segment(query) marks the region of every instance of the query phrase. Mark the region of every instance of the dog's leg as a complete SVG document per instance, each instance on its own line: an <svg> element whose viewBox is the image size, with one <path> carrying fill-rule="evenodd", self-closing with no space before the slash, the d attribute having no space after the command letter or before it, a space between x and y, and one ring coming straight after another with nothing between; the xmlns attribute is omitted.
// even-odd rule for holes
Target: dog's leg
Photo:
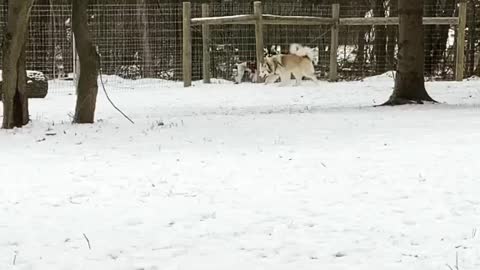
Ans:
<svg viewBox="0 0 480 270"><path fill-rule="evenodd" d="M259 75L257 70L256 69L254 73L252 73L251 77L252 75L251 79L253 83L257 83L259 79Z"/></svg>
<svg viewBox="0 0 480 270"><path fill-rule="evenodd" d="M274 74L270 74L272 75L268 75L265 80L265 84L268 84L273 83L278 80L279 76L280 75Z"/></svg>
<svg viewBox="0 0 480 270"><path fill-rule="evenodd" d="M305 72L304 76L312 80L316 84L318 84L318 80L315 74L315 69L313 65L313 62L311 66L310 66L309 70Z"/></svg>
<svg viewBox="0 0 480 270"><path fill-rule="evenodd" d="M309 74L304 76L310 79L316 84L318 84L318 80L315 74Z"/></svg>
<svg viewBox="0 0 480 270"><path fill-rule="evenodd" d="M300 72L295 72L294 75L296 82L295 86L296 84L296 86L300 85L301 81L303 78L303 74Z"/></svg>
<svg viewBox="0 0 480 270"><path fill-rule="evenodd" d="M286 71L285 71L280 74L281 82L281 86L287 86L289 82L291 79L291 73Z"/></svg>
<svg viewBox="0 0 480 270"><path fill-rule="evenodd" d="M246 64L245 62L237 65L237 75L235 79L235 83L238 84L240 84L242 81L244 74L246 70Z"/></svg>

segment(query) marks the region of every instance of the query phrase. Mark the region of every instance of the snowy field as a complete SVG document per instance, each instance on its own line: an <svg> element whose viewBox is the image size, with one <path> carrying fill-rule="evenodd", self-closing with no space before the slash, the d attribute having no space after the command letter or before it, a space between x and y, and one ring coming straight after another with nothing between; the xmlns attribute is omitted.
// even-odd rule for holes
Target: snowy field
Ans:
<svg viewBox="0 0 480 270"><path fill-rule="evenodd" d="M321 83L317 85L306 82L300 87L216 84L185 89L178 85L163 85L148 81L138 81L139 89L110 92L112 99L137 123L133 126L110 107L103 94L99 95L96 125L70 125L76 97L65 93L50 94L44 100L30 100L32 123L26 128L0 132L0 269L43 270L315 270L419 270L480 269L480 80L426 83L432 97L446 104L376 108L371 106L387 100L392 90L392 80L384 76L359 82Z"/></svg>

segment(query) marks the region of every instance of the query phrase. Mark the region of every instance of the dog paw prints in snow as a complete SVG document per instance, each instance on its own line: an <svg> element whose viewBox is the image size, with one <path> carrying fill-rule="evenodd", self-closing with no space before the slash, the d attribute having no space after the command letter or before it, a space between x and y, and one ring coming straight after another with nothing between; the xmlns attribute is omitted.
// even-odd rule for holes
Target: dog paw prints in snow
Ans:
<svg viewBox="0 0 480 270"><path fill-rule="evenodd" d="M88 195L86 194L76 194L69 197L69 202L72 204L80 204L87 203L90 199Z"/></svg>
<svg viewBox="0 0 480 270"><path fill-rule="evenodd" d="M135 267L135 270L160 270L160 268L156 266L149 266L143 267L145 266L138 266L140 267Z"/></svg>
<svg viewBox="0 0 480 270"><path fill-rule="evenodd" d="M126 220L126 225L131 226L135 226L142 225L143 223L142 219L138 218L130 218Z"/></svg>

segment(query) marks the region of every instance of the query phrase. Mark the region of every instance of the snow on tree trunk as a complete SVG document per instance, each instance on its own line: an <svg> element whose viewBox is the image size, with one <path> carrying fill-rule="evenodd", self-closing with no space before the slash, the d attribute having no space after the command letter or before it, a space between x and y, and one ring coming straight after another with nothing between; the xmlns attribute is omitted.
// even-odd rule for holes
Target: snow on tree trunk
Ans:
<svg viewBox="0 0 480 270"><path fill-rule="evenodd" d="M424 31L422 19L423 13L423 0L398 0L399 16L400 23L399 28L399 43L398 64L394 90L389 100L383 105L398 105L415 103L422 104L424 100L434 102L425 89L424 76L424 65L425 61L424 54Z"/></svg>
<svg viewBox="0 0 480 270"><path fill-rule="evenodd" d="M88 0L77 0L72 2L72 16L73 30L75 37L75 43L79 57L80 67L80 74L77 89L77 99L74 118L74 123L93 123L94 119L98 89L97 81L98 75L98 56L88 29L88 17L87 12L88 4Z"/></svg>

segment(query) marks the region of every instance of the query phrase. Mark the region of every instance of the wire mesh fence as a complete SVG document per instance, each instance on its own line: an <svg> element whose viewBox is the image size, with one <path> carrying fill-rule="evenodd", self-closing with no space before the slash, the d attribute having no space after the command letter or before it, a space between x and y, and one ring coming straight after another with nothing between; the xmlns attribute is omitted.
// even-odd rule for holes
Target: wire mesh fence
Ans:
<svg viewBox="0 0 480 270"><path fill-rule="evenodd" d="M245 61L255 61L256 56L255 25L213 25L209 27L211 32L210 41L211 63L210 72L215 79L233 80L236 70L236 64ZM326 44L329 44L330 29L326 26L318 26L314 27L304 26L268 25L264 27L264 43L266 50L287 53L291 43L298 43L313 48L316 53L315 65L320 77L324 76L329 62L329 58ZM313 16L326 17L331 16L331 5L312 4L307 6L303 6L293 3L280 5L268 2L263 2L263 12L267 14L298 16ZM226 16L244 14L253 14L253 5L246 1L232 1L210 6L210 16ZM201 47L202 43L201 26L195 26L193 30L193 79L200 79L202 74L201 65L195 63L201 63L202 52ZM201 4L192 5L192 17L201 17Z"/></svg>
<svg viewBox="0 0 480 270"><path fill-rule="evenodd" d="M312 48L314 52L314 64L317 76L324 79L328 73L330 55L329 54L329 47L331 34L330 27L325 25L311 26L267 25L265 28L265 33L264 37L266 46L270 48L273 46L282 53L288 53L289 45L293 43L297 43ZM265 5L263 8L264 13L268 14L286 16L301 16L324 17L331 17L332 9L332 5L319 4L315 4L299 6L294 4L286 4L284 5Z"/></svg>
<svg viewBox="0 0 480 270"><path fill-rule="evenodd" d="M397 63L398 41L398 26L390 25L386 26L382 25L363 26L341 26L339 36L340 41L337 50L337 58L339 78L346 80L357 80L367 77L395 70ZM315 65L317 76L321 78L326 76L329 72L330 50L330 26L266 25L264 29L264 43L268 50L272 47L283 53L287 53L290 43L299 43L314 48L316 58ZM237 61L255 60L255 52L254 27L242 25L213 26L212 32L216 33L211 40L212 57L216 59L223 58L223 62L213 61L211 71L215 78L230 79L232 67L227 64ZM455 25L429 25L424 27L425 35L425 76L432 80L454 80L455 60ZM398 17L396 1L371 1L367 4L359 4L357 0L341 4L340 18L393 17ZM332 5L311 3L309 4L291 3L276 4L263 1L263 14L298 16L331 17ZM455 1L443 1L435 4L424 6L424 17L456 17L457 7ZM214 9L223 11L211 15L216 16L253 13L251 4L239 2L214 5ZM195 50L196 56L193 61L194 67L201 68L195 65L201 54L201 50ZM201 69L194 70L194 79L201 77ZM198 26L196 33L197 44L200 44L200 27ZM194 13L194 17L201 17L198 4ZM220 67L227 72L217 72Z"/></svg>
<svg viewBox="0 0 480 270"><path fill-rule="evenodd" d="M465 72L466 76L480 76L480 35L480 0L468 0L467 19L467 41L465 50L466 52L466 61Z"/></svg>
<svg viewBox="0 0 480 270"><path fill-rule="evenodd" d="M133 81L144 78L150 78L157 79L157 83L164 84L181 80L181 35L182 13L181 6L177 4L151 4L140 6L136 4L114 4L106 2L89 6L89 19L88 23L96 46L101 57L101 69L106 81L114 86L114 90L125 90L132 89L139 83ZM54 3L47 5L35 4L32 10L29 32L29 39L27 47L27 68L43 72L50 80L50 92L73 92L75 87L73 79L75 75L74 37L72 32L71 17L71 5ZM0 4L0 29L3 30L6 24L7 4Z"/></svg>
<svg viewBox="0 0 480 270"><path fill-rule="evenodd" d="M387 26L377 25L375 26L344 26L340 28L340 45L338 51L339 74L342 78L352 80L383 73L387 71L395 70L397 62L398 44L398 26ZM429 25L424 27L425 43L425 76L433 80L454 80L455 60L455 37L456 25ZM398 17L397 1L389 1L387 5L343 5L341 11L340 17ZM428 5L424 6L424 17L456 17L456 5L454 1L443 1L443 4Z"/></svg>
<svg viewBox="0 0 480 270"><path fill-rule="evenodd" d="M166 3L155 1L129 4L125 1L121 4L106 0L89 5L89 25L102 60L102 72L113 90L130 90L153 85L167 86L182 80L182 3L173 1ZM74 40L71 27L71 5L66 1L42 1L34 5L30 25L30 35L27 51L27 69L42 71L50 80L50 92L70 92L74 90L73 74L75 70L74 59ZM339 79L356 80L396 69L397 33L397 26L341 26L337 58ZM211 54L211 74L218 82L234 80L237 63L245 61L255 61L255 25L216 25L210 27L211 36L209 47ZM291 43L299 43L315 49L315 66L318 78L325 78L329 71L331 31L329 26L302 26L266 25L264 29L264 43L266 48L286 53ZM425 76L438 80L453 80L455 58L455 26L425 26ZM263 5L263 14L331 17L332 7L330 1L282 1L264 0ZM356 1L342 1L339 17L397 17L396 1ZM469 13L469 30L468 37L472 40L467 47L466 75L476 74L478 63L478 43L474 37L478 24L476 9L480 3L470 0ZM253 14L253 1L213 1L210 5L210 16ZM194 81L202 78L202 39L201 26L193 26L192 33L193 66L192 73ZM448 0L425 6L425 17L456 16L457 6L454 0ZM4 1L0 6L0 30L4 31L8 6ZM193 2L192 7L192 17L201 17L201 3ZM145 78L149 79L148 84L138 83Z"/></svg>

